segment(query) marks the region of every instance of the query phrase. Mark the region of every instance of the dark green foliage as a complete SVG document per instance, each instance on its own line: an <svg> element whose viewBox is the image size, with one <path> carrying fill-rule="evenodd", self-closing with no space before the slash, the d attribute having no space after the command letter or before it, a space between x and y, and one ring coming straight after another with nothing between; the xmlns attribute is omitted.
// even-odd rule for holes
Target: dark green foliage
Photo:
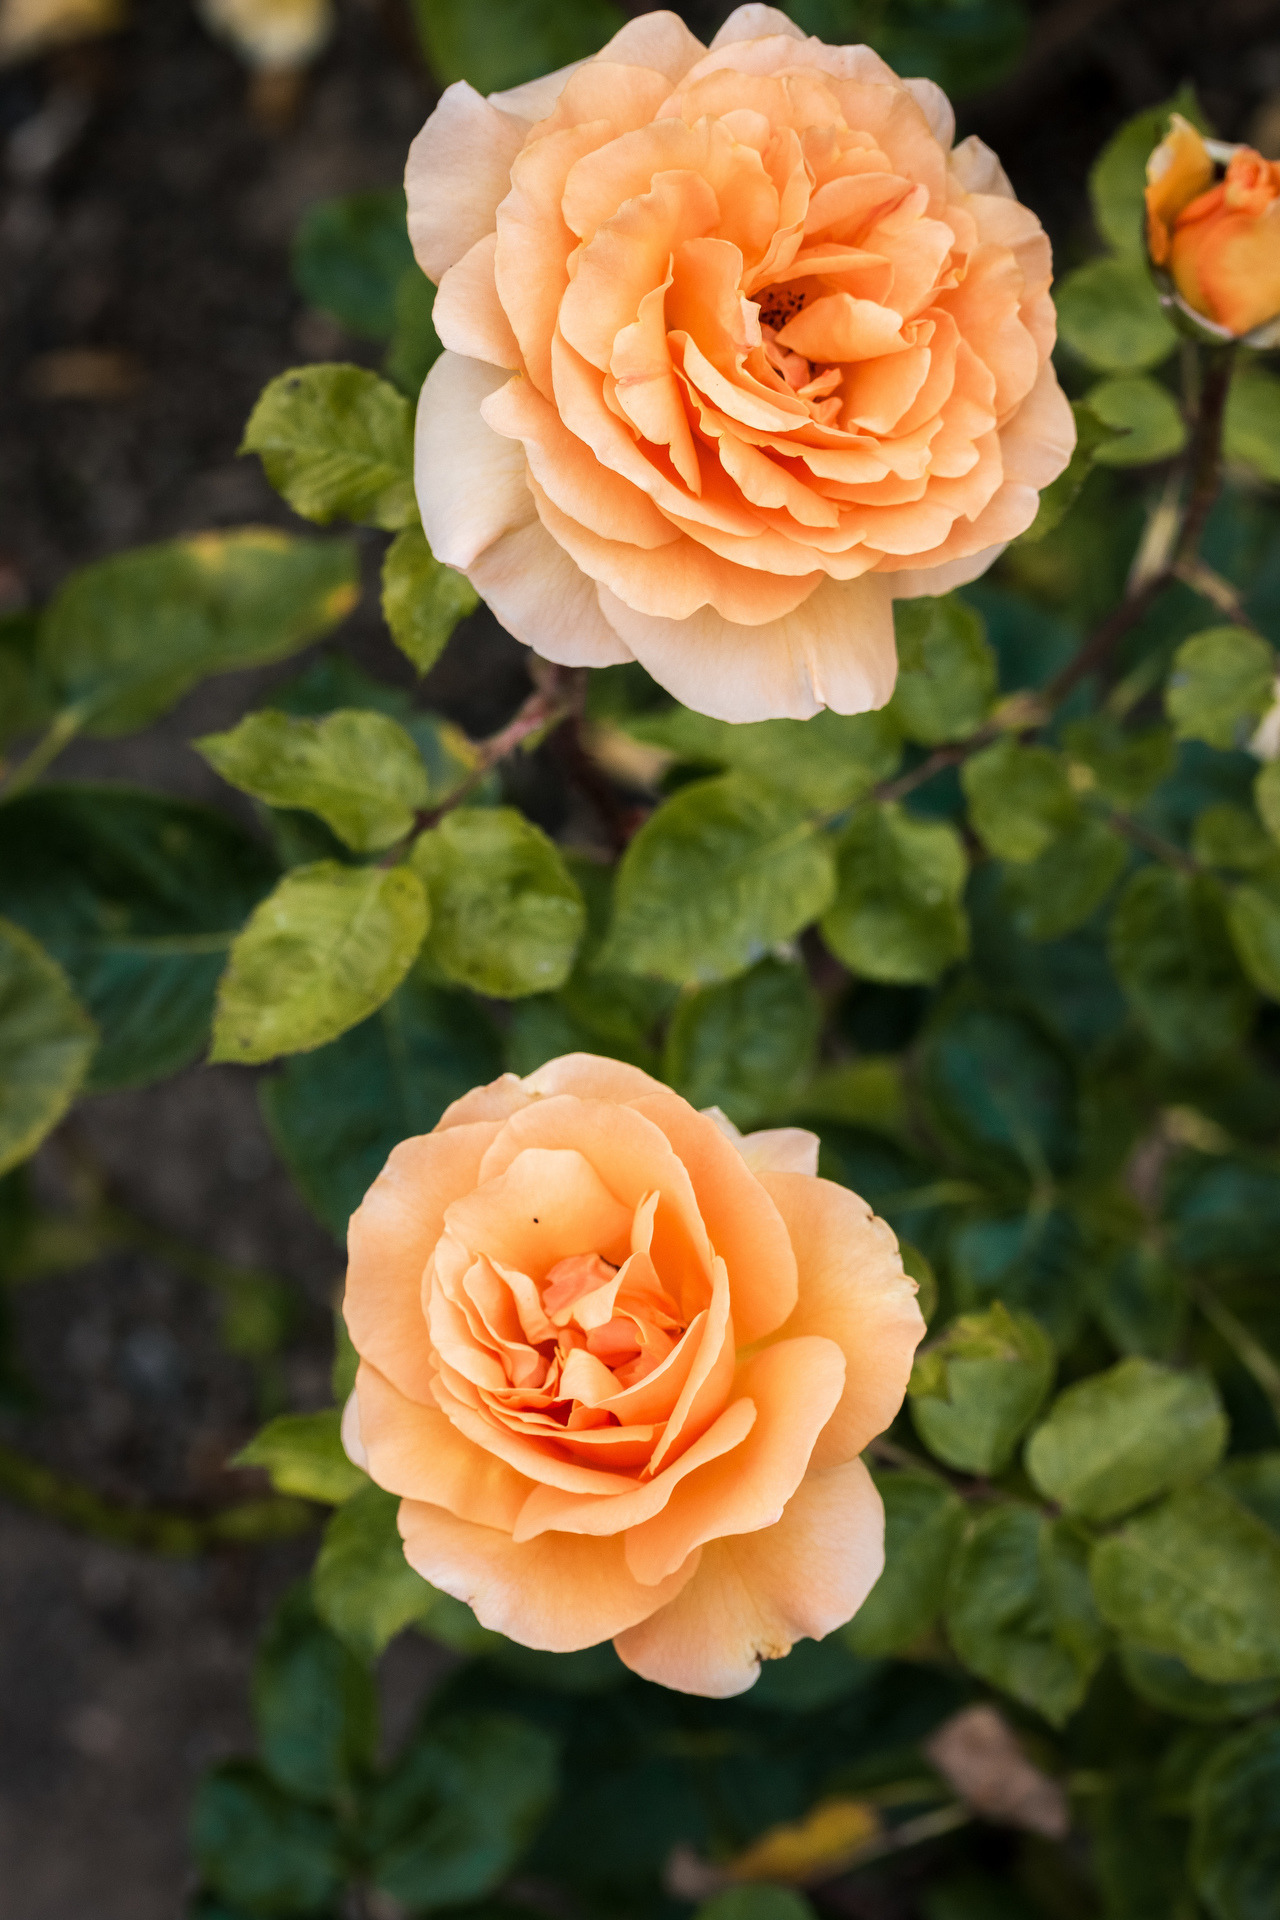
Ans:
<svg viewBox="0 0 1280 1920"><path fill-rule="evenodd" d="M146 1083L189 1064L207 1041L215 988L236 930L273 883L276 869L265 850L222 814L129 787L44 787L0 807L0 892L7 914L43 942L63 966L98 1028L100 1040L88 1083L95 1089Z"/></svg>

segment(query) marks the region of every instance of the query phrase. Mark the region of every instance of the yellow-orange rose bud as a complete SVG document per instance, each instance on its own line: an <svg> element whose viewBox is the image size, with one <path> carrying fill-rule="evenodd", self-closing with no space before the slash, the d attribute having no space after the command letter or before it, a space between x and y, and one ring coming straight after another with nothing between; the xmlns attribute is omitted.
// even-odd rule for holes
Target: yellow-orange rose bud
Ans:
<svg viewBox="0 0 1280 1920"><path fill-rule="evenodd" d="M798 1637L820 1638L849 1619L880 1575L884 1510L859 1454L899 1411L923 1322L892 1233L855 1194L816 1176L817 1138L794 1128L742 1137L720 1114L701 1114L642 1071L615 1061L578 1054L550 1062L523 1081L509 1074L453 1104L433 1132L398 1146L351 1221L345 1316L361 1362L342 1428L350 1454L401 1501L400 1527L408 1560L430 1583L472 1606L481 1623L533 1648L568 1652L612 1639L623 1662L648 1679L685 1691L726 1698L752 1686L761 1659L783 1656Z"/></svg>
<svg viewBox="0 0 1280 1920"><path fill-rule="evenodd" d="M1068 464L1076 429L1049 360L1055 334L1049 241L989 150L973 136L955 145L952 107L929 79L900 79L869 47L829 47L768 6L744 5L706 47L669 11L632 18L593 60L486 99L461 82L449 88L411 149L406 176L410 233L423 270L439 283L434 320L445 349L424 385L417 425L417 487L424 529L437 557L466 573L504 626L549 660L584 667L637 660L686 706L733 722L879 707L894 685L893 599L941 593L978 575L1036 515L1039 491Z"/></svg>
<svg viewBox="0 0 1280 1920"><path fill-rule="evenodd" d="M1169 133L1150 157L1146 194L1149 253L1156 266L1166 269L1186 306L1236 337L1245 336L1280 315L1280 165L1241 145L1230 152L1223 178L1215 183L1217 142L1210 144L1182 117L1174 114Z"/></svg>

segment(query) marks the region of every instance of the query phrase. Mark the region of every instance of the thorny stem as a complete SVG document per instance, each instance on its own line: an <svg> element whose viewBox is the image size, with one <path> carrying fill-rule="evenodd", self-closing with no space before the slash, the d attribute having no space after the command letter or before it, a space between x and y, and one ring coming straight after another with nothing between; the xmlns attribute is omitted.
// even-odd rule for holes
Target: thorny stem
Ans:
<svg viewBox="0 0 1280 1920"><path fill-rule="evenodd" d="M585 696L586 670L537 663L539 682L513 718L500 730L479 744L476 766L439 806L420 813L415 824L415 832L431 827L470 796L498 763L534 736L553 731L567 720L579 717Z"/></svg>
<svg viewBox="0 0 1280 1920"><path fill-rule="evenodd" d="M1178 563L1194 559L1221 482L1222 436L1226 405L1234 364L1234 344L1204 351L1201 360L1201 383L1188 460L1192 486L1175 552Z"/></svg>

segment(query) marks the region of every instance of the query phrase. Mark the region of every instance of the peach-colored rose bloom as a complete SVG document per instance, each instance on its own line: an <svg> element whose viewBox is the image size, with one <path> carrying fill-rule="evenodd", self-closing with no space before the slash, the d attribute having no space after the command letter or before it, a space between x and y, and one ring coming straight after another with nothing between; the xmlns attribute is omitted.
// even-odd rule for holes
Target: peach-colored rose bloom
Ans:
<svg viewBox="0 0 1280 1920"><path fill-rule="evenodd" d="M417 423L417 486L424 527L436 556L465 572L505 627L549 660L597 667L637 659L688 707L734 721L873 709L889 698L896 674L891 598L940 593L977 576L1037 512L1038 492L1065 467L1075 423L1048 361L1055 335L1049 244L1035 216L1018 203L994 155L973 137L953 147L954 115L933 82L899 79L869 47L828 47L767 6L738 7L707 50L671 12L631 20L593 60L486 99L461 82L449 88L411 149L406 177L410 231L420 265L439 284L434 321L446 349L425 382Z"/></svg>
<svg viewBox="0 0 1280 1920"><path fill-rule="evenodd" d="M402 1496L400 1527L408 1560L432 1585L471 1605L482 1624L531 1647L569 1652L610 1639L632 1670L669 1687L723 1698L750 1687L761 1659L783 1656L798 1637L820 1638L851 1618L882 1570L883 1507L859 1454L898 1412L923 1324L892 1233L855 1194L816 1176L817 1139L795 1128L743 1137L630 1065L571 1054L521 1080L509 1074L452 1105L434 1132L399 1145L351 1221L345 1317L362 1362L343 1426L348 1448L379 1484Z"/></svg>
<svg viewBox="0 0 1280 1920"><path fill-rule="evenodd" d="M1199 132L1179 115L1173 115L1169 132L1148 161L1147 211L1149 252L1155 265L1166 268L1186 305L1236 336L1245 335L1280 315L1280 165L1241 145L1232 151L1222 180L1214 184L1214 157Z"/></svg>

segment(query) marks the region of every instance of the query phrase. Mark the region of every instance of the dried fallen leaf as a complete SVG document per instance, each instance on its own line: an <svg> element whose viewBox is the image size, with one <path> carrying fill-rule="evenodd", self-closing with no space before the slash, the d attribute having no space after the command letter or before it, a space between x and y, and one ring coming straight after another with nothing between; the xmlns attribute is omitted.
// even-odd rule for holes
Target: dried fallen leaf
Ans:
<svg viewBox="0 0 1280 1920"><path fill-rule="evenodd" d="M966 1805L987 1820L1060 1840L1069 1832L1070 1820L1067 1798L1061 1784L1032 1764L1005 1719L990 1705L977 1705L961 1711L940 1726L923 1748L928 1758Z"/></svg>

